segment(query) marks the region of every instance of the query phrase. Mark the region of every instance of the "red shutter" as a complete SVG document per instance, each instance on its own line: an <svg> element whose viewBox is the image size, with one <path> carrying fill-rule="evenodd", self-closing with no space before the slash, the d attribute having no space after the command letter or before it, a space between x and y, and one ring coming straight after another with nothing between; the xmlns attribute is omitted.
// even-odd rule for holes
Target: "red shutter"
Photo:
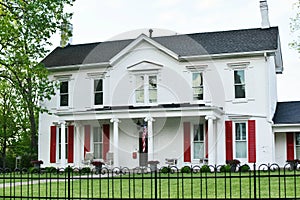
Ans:
<svg viewBox="0 0 300 200"><path fill-rule="evenodd" d="M56 126L51 126L50 129L50 163L55 163L56 161Z"/></svg>
<svg viewBox="0 0 300 200"><path fill-rule="evenodd" d="M208 121L206 121L205 128L205 158L209 159L208 158Z"/></svg>
<svg viewBox="0 0 300 200"><path fill-rule="evenodd" d="M286 133L287 150L287 160L294 160L294 133Z"/></svg>
<svg viewBox="0 0 300 200"><path fill-rule="evenodd" d="M191 156L190 139L190 122L184 122L184 162L191 162Z"/></svg>
<svg viewBox="0 0 300 200"><path fill-rule="evenodd" d="M106 157L107 153L109 150L109 143L110 133L110 129L109 124L104 124L103 127L103 154L102 156L104 160L108 159Z"/></svg>
<svg viewBox="0 0 300 200"><path fill-rule="evenodd" d="M91 126L89 125L85 125L84 128L84 157L86 153L86 152L90 152L90 138Z"/></svg>
<svg viewBox="0 0 300 200"><path fill-rule="evenodd" d="M74 161L74 126L68 126L68 163L73 163Z"/></svg>
<svg viewBox="0 0 300 200"><path fill-rule="evenodd" d="M255 163L256 161L256 131L255 120L248 120L248 162L251 163Z"/></svg>
<svg viewBox="0 0 300 200"><path fill-rule="evenodd" d="M232 137L232 121L225 121L225 131L226 153L226 160L233 160L233 154Z"/></svg>

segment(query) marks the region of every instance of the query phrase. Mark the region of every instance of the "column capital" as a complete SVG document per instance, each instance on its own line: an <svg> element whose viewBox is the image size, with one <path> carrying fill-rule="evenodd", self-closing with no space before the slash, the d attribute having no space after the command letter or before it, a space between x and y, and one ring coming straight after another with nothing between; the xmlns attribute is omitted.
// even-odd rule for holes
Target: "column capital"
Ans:
<svg viewBox="0 0 300 200"><path fill-rule="evenodd" d="M150 116L148 116L144 118L144 121L147 122L152 122L156 120Z"/></svg>
<svg viewBox="0 0 300 200"><path fill-rule="evenodd" d="M212 115L207 115L206 117L205 115L205 120L211 120L209 119L213 120L216 120L216 117Z"/></svg>
<svg viewBox="0 0 300 200"><path fill-rule="evenodd" d="M122 122L117 118L114 117L110 119L110 122L113 123L117 123Z"/></svg>

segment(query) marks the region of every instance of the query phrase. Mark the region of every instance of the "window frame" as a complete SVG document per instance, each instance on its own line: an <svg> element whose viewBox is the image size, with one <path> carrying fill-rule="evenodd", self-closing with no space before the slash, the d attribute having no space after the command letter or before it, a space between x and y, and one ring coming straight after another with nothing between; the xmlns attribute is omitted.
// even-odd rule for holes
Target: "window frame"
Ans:
<svg viewBox="0 0 300 200"><path fill-rule="evenodd" d="M104 79L102 78L94 78L93 81L93 106L98 107L100 107L104 105ZM96 95L98 94L102 94L102 103L97 104L96 101ZM102 82L101 85L102 86L101 89L103 89L98 91L97 89L97 86L95 85L96 81L100 81Z"/></svg>
<svg viewBox="0 0 300 200"><path fill-rule="evenodd" d="M204 99L204 86L203 71L192 71L192 89L193 97L193 101L203 101ZM201 82L199 86L195 86L194 83L194 76L195 74L199 74L201 79ZM197 97L200 93L196 96L195 95L195 90L198 89L202 90L202 96L199 100Z"/></svg>
<svg viewBox="0 0 300 200"><path fill-rule="evenodd" d="M295 137L294 135L295 139L295 155L296 159L300 159L300 136L300 132L295 132ZM298 140L297 141L297 137L299 137L299 140ZM297 142L299 141L299 143ZM297 150L298 148L299 150Z"/></svg>
<svg viewBox="0 0 300 200"><path fill-rule="evenodd" d="M94 155L94 158L97 159L103 159L103 133L102 127L98 126L94 126L92 130L93 131L92 138L92 145L93 143L92 147ZM100 145L101 152L99 152L99 156L101 157L97 157L97 153L94 151L96 150L95 145ZM100 136L100 138L102 141L99 141L95 142L95 139L96 129L98 130L97 132Z"/></svg>
<svg viewBox="0 0 300 200"><path fill-rule="evenodd" d="M236 69L232 70L234 71L234 98L237 99L245 99L246 97L246 83L245 78L246 80L245 76L246 77L245 75L246 73L245 69ZM236 81L236 73L238 76L238 72L243 72L243 80L239 82ZM238 96L237 87L242 88L243 92L243 96Z"/></svg>
<svg viewBox="0 0 300 200"><path fill-rule="evenodd" d="M134 97L134 104L139 105L157 105L158 103L158 74L154 73L137 73L136 75L135 73L135 78ZM155 77L156 81L155 86L154 88L151 88L150 77ZM140 92L143 94L143 101L136 101L138 100L138 96L137 93ZM151 100L151 91L154 91L156 97L154 101ZM141 77L142 77L142 81L138 82L138 78Z"/></svg>
<svg viewBox="0 0 300 200"><path fill-rule="evenodd" d="M249 124L245 121L236 121L238 122L234 122L234 130L233 128L234 132L233 134L234 150L233 148L234 154L234 158L238 159L239 160L244 160L248 159L248 130L247 125ZM237 140L237 125L240 124L244 124L245 130L245 139L243 139ZM245 157L238 157L237 154L237 142L243 142L245 146Z"/></svg>
<svg viewBox="0 0 300 200"><path fill-rule="evenodd" d="M205 146L205 127L203 123L199 123L197 124L193 124L192 138L191 142L192 140L192 152L193 152L192 154L193 160L198 160L205 159L206 152L204 151L206 151ZM202 142L203 151L203 153L202 158L200 154L199 157L199 158L194 157L196 156L195 151L195 143L199 143L201 144ZM201 131L202 129L202 134L203 134L202 136L203 140L197 140L199 141L195 142L195 132L196 131L199 126ZM201 137L201 135L199 135L200 139ZM201 134L201 132L199 133Z"/></svg>
<svg viewBox="0 0 300 200"><path fill-rule="evenodd" d="M60 161L62 160L61 155L61 127L57 127L57 131L56 135L57 141L56 147L57 151L56 156L56 160ZM69 127L65 126L65 157L66 155L65 160L69 159L68 158L68 128Z"/></svg>
<svg viewBox="0 0 300 200"><path fill-rule="evenodd" d="M69 93L70 89L70 85L69 80L60 80L59 83L60 81L59 94L59 107L66 107L70 106L70 100L69 96L70 92ZM61 89L62 91L62 87L61 87L63 83L67 83L67 92L62 92ZM62 105L62 96L67 96L67 105Z"/></svg>

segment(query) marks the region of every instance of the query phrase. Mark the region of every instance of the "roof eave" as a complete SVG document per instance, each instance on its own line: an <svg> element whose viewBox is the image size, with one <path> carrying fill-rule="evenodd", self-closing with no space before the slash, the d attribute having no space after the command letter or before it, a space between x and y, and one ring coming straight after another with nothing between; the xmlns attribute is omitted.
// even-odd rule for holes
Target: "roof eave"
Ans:
<svg viewBox="0 0 300 200"><path fill-rule="evenodd" d="M82 68L86 69L103 68L111 67L110 63L108 62L101 62L103 63L99 63L83 64L72 65L62 66L46 67L49 71L54 72L59 71L74 70L78 70Z"/></svg>

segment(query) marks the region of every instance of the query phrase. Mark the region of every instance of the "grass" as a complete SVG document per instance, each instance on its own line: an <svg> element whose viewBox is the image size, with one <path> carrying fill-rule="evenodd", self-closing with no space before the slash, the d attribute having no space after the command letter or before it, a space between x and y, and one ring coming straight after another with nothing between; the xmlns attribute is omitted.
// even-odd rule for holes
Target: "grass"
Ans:
<svg viewBox="0 0 300 200"><path fill-rule="evenodd" d="M192 173L186 174L180 173L168 174L158 173L156 181L153 174L128 174L115 176L107 178L100 175L90 174L87 176L75 176L79 174L74 174L70 183L70 196L73 198L155 198L155 181L157 185L157 197L160 198L254 198L254 181L253 172L247 173ZM22 197L26 196L31 197L54 197L58 199L68 196L68 182L63 181L59 182L56 180L63 180L66 174L62 173L49 177L49 174L33 174L33 180L38 181L31 184L19 186L15 183L30 180L24 175L17 175L15 180L10 181L10 186L4 188L0 188L0 197L11 196ZM258 172L256 179L256 198L293 198L300 197L300 191L295 190L300 186L300 171L291 171L285 172L285 176L283 176L283 171L276 171L274 172ZM10 179L3 179L13 175L7 174L0 174L0 178L1 184L8 183Z"/></svg>

